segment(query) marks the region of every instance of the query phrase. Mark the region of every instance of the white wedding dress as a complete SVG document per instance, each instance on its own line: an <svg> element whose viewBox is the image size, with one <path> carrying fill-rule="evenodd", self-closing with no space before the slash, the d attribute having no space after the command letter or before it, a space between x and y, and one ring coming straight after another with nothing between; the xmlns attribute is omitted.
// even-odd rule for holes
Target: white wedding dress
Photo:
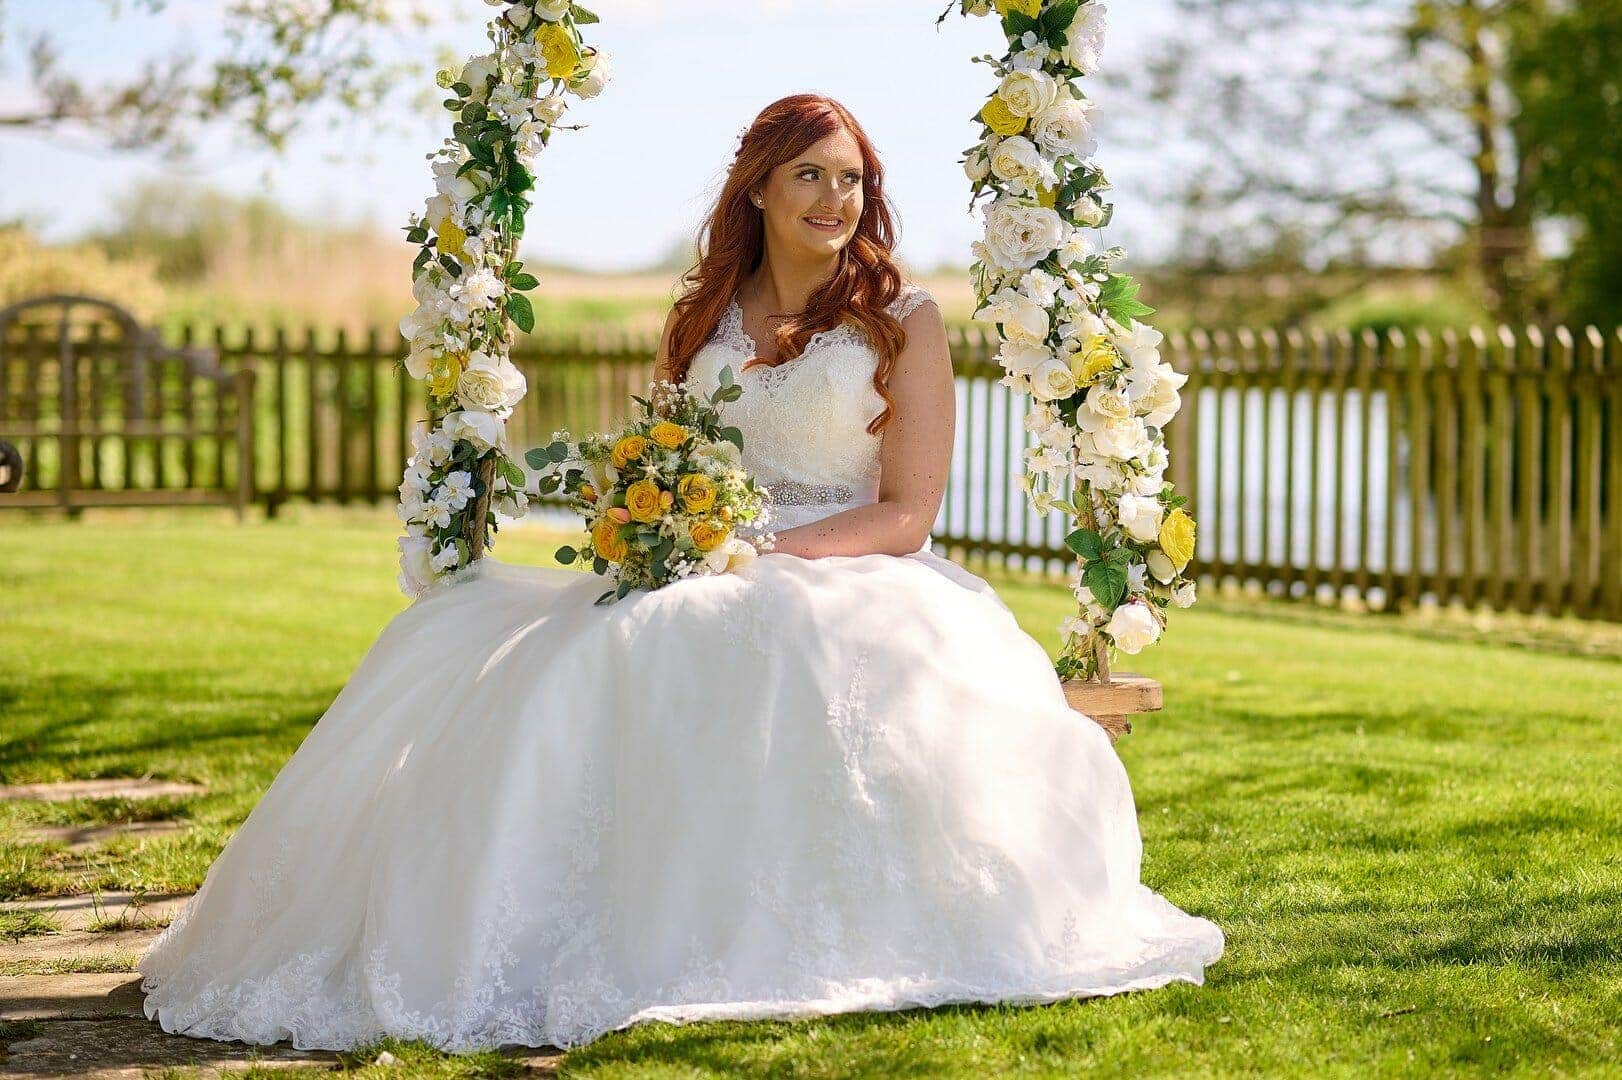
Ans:
<svg viewBox="0 0 1622 1080"><path fill-rule="evenodd" d="M1216 924L1187 914L1139 883L1141 844L1128 777L1102 729L1067 707L1049 659L983 580L928 551L814 559L767 552L737 574L692 579L595 607L602 579L575 571L484 561L419 599L390 623L210 869L200 890L139 961L146 1014L171 1033L339 1050L387 1035L421 1038L451 1052L511 1044L573 1046L634 1022L789 1017L965 1002L1041 1002L1200 981L1225 944ZM706 395L730 363L745 393L723 409L743 431L746 467L780 493L778 531L876 498L879 439L864 428L883 405L870 383L876 356L851 326L822 333L791 363L738 371L753 352L736 304L691 367L689 380ZM901 318L928 295L912 286L891 309Z"/></svg>

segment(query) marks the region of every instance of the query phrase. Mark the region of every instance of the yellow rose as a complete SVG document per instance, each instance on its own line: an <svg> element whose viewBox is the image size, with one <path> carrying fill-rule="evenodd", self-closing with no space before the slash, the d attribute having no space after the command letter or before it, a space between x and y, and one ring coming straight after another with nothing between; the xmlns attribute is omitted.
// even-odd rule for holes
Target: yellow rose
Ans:
<svg viewBox="0 0 1622 1080"><path fill-rule="evenodd" d="M1042 0L994 0L994 7L1000 15L1005 16L1012 10L1032 18L1036 18L1041 14Z"/></svg>
<svg viewBox="0 0 1622 1080"><path fill-rule="evenodd" d="M1193 519L1180 507L1167 514L1160 528L1158 538L1160 547L1178 572L1183 571L1191 560L1195 550L1196 525Z"/></svg>
<svg viewBox="0 0 1622 1080"><path fill-rule="evenodd" d="M597 554L611 562L620 562L627 553L628 545L618 534L618 525L612 520L604 518L592 529L592 542Z"/></svg>
<svg viewBox="0 0 1622 1080"><path fill-rule="evenodd" d="M1015 114L1003 100L1000 95L994 95L983 107L978 116L999 136L1013 136L1023 131L1026 125L1026 118Z"/></svg>
<svg viewBox="0 0 1622 1080"><path fill-rule="evenodd" d="M1102 375L1114 369L1118 362L1118 354L1114 347L1104 335L1093 335L1072 358L1069 367L1077 385L1089 385Z"/></svg>
<svg viewBox="0 0 1622 1080"><path fill-rule="evenodd" d="M720 526L708 521L702 520L694 523L690 528L690 536L695 546L699 551L706 552L713 550L725 541L730 533L730 527Z"/></svg>
<svg viewBox="0 0 1622 1080"><path fill-rule="evenodd" d="M622 438L616 443L611 452L611 460L616 468L623 469L629 462L642 456L647 447L647 439L639 435L630 435Z"/></svg>
<svg viewBox="0 0 1622 1080"><path fill-rule="evenodd" d="M580 53L572 36L565 27L557 23L547 23L537 32L536 43L544 60L548 76L558 79L568 79L574 75L579 65Z"/></svg>
<svg viewBox="0 0 1622 1080"><path fill-rule="evenodd" d="M468 233L454 223L451 218L447 217L439 222L437 228L438 238L438 249L441 253L459 257L466 255L464 246Z"/></svg>
<svg viewBox="0 0 1622 1080"><path fill-rule="evenodd" d="M435 397L448 397L454 393L461 375L466 368L467 353L445 353L435 358L430 367L427 380L428 389Z"/></svg>
<svg viewBox="0 0 1622 1080"><path fill-rule="evenodd" d="M687 512L698 514L708 512L714 504L717 496L715 485L709 477L702 474L690 474L681 477L677 485L677 493L680 497L684 508Z"/></svg>
<svg viewBox="0 0 1622 1080"><path fill-rule="evenodd" d="M625 496L626 508L634 521L651 522L660 518L662 510L661 490L657 484L650 480L640 480L633 483L627 488Z"/></svg>
<svg viewBox="0 0 1622 1080"><path fill-rule="evenodd" d="M663 421L654 425L650 430L649 435L653 442L666 449L674 449L678 447L687 439L689 432L684 426L668 421Z"/></svg>

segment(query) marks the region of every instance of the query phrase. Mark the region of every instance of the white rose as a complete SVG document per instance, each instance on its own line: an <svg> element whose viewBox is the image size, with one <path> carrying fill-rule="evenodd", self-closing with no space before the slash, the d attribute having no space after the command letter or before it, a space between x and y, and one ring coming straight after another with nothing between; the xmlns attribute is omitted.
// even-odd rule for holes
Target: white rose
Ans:
<svg viewBox="0 0 1622 1080"><path fill-rule="evenodd" d="M435 572L442 573L456 566L460 560L460 555L459 551L454 543L448 543L436 550L430 560L430 565Z"/></svg>
<svg viewBox="0 0 1622 1080"><path fill-rule="evenodd" d="M1090 434L1095 446L1103 456L1122 461L1132 460L1148 450L1150 441L1144 424L1140 417L1106 424Z"/></svg>
<svg viewBox="0 0 1622 1080"><path fill-rule="evenodd" d="M456 397L465 409L480 410L502 416L509 414L526 392L527 384L523 373L505 357L495 357L482 352L474 354L469 364L459 377L456 388Z"/></svg>
<svg viewBox="0 0 1622 1080"><path fill-rule="evenodd" d="M537 118L545 123L550 124L556 123L564 114L567 108L567 100L560 94L551 94L537 102L533 110Z"/></svg>
<svg viewBox="0 0 1622 1080"><path fill-rule="evenodd" d="M1020 294L1014 293L1005 304L1002 324L1009 339L1035 343L1044 343L1050 332L1050 315L1046 307Z"/></svg>
<svg viewBox="0 0 1622 1080"><path fill-rule="evenodd" d="M1163 515L1163 506L1158 500L1129 494L1121 497L1118 504L1118 519L1123 529L1134 539L1141 542L1151 542L1157 539Z"/></svg>
<svg viewBox="0 0 1622 1080"><path fill-rule="evenodd" d="M1003 343L997 355L997 360L1005 370L1014 375L1029 376L1043 363L1053 359L1051 350L1037 342L1011 339Z"/></svg>
<svg viewBox="0 0 1622 1080"><path fill-rule="evenodd" d="M1162 429L1173 419L1181 407L1180 393L1167 383L1157 383L1148 395L1143 398L1137 403L1137 407L1143 411L1144 422L1151 427Z"/></svg>
<svg viewBox="0 0 1622 1080"><path fill-rule="evenodd" d="M1132 415L1131 404L1125 395L1108 384L1100 383L1089 390L1076 416L1077 427L1086 432L1096 432L1107 425L1119 423L1130 419Z"/></svg>
<svg viewBox="0 0 1622 1080"><path fill-rule="evenodd" d="M1063 241L1065 225L1059 214L1053 209L1020 202L1004 197L993 203L987 212L985 246L993 261L1004 269L1021 271L1029 269L1046 257Z"/></svg>
<svg viewBox="0 0 1622 1080"><path fill-rule="evenodd" d="M468 85L471 89L472 100L484 101L488 94L488 80L499 75L499 64L494 55L486 54L471 58L462 69L459 81Z"/></svg>
<svg viewBox="0 0 1622 1080"><path fill-rule="evenodd" d="M1117 647L1128 654L1135 654L1157 641L1161 631L1160 624L1146 603L1139 601L1132 601L1117 608L1111 616L1105 628Z"/></svg>
<svg viewBox="0 0 1622 1080"><path fill-rule="evenodd" d="M751 544L739 537L734 536L704 555L704 562L710 571L717 574L734 572L746 566L756 558L758 553Z"/></svg>
<svg viewBox="0 0 1622 1080"><path fill-rule="evenodd" d="M1172 602L1180 608L1190 608L1196 601L1196 583L1191 580L1178 587L1174 593Z"/></svg>
<svg viewBox="0 0 1622 1080"><path fill-rule="evenodd" d="M1069 210L1071 218L1081 226L1093 228L1102 226L1107 215L1102 203L1090 194L1083 194L1070 204Z"/></svg>
<svg viewBox="0 0 1622 1080"><path fill-rule="evenodd" d="M1169 584L1176 576L1176 569L1170 558L1158 549L1149 553L1146 560L1148 569L1155 579L1164 584Z"/></svg>
<svg viewBox="0 0 1622 1080"><path fill-rule="evenodd" d="M983 148L975 148L969 152L964 161L964 171L968 179L972 182L977 183L985 179L990 174L990 166L988 157Z"/></svg>
<svg viewBox="0 0 1622 1080"><path fill-rule="evenodd" d="M477 411L458 411L446 415L441 422L441 429L450 440L469 443L482 452L494 449L506 450L506 429L502 420L487 412Z"/></svg>
<svg viewBox="0 0 1622 1080"><path fill-rule="evenodd" d="M565 15L569 14L569 6L575 0L535 0L535 13L548 22L562 22Z"/></svg>
<svg viewBox="0 0 1622 1080"><path fill-rule="evenodd" d="M1035 144L1023 136L1013 136L1000 141L990 158L990 171L1001 179L1007 181L1023 181L1033 185L1036 178L1052 174L1051 168L1043 159Z"/></svg>
<svg viewBox="0 0 1622 1080"><path fill-rule="evenodd" d="M570 85L570 89L583 100L598 96L610 81L612 70L609 56L600 50L589 51L582 55L581 62L587 69L586 74L578 80Z"/></svg>
<svg viewBox="0 0 1622 1080"><path fill-rule="evenodd" d="M409 597L416 598L432 583L436 576L430 562L431 543L426 537L399 537L396 544L400 554L398 582L402 592Z"/></svg>
<svg viewBox="0 0 1622 1080"><path fill-rule="evenodd" d="M1011 72L1004 77L998 89L998 94L1013 114L1024 117L1033 117L1054 103L1058 93L1058 82L1051 74L1040 70L1020 70Z"/></svg>
<svg viewBox="0 0 1622 1080"><path fill-rule="evenodd" d="M1057 358L1051 356L1030 373L1033 396L1042 401L1057 400L1069 397L1075 390L1075 381L1068 365Z"/></svg>
<svg viewBox="0 0 1622 1080"><path fill-rule="evenodd" d="M1082 159L1090 158L1097 150L1097 141L1090 118L1091 102L1079 99L1064 99L1057 101L1037 115L1033 121L1032 130L1037 143L1051 153L1058 155L1069 154Z"/></svg>
<svg viewBox="0 0 1622 1080"><path fill-rule="evenodd" d="M1092 74L1098 70L1107 29L1106 22L1107 8L1103 3L1094 2L1083 5L1066 31L1066 41L1061 54L1065 63L1084 74Z"/></svg>

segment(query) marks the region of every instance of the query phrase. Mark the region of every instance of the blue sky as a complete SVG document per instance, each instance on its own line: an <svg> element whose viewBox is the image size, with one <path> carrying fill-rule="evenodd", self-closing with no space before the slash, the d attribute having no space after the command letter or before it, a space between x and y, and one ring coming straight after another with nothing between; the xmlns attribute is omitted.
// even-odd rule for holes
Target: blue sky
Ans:
<svg viewBox="0 0 1622 1080"><path fill-rule="evenodd" d="M599 99L576 103L570 116L588 129L561 133L542 156L526 247L537 257L603 270L630 269L649 262L696 228L742 129L761 107L783 94L815 89L847 104L874 138L888 170L890 196L900 211L903 259L923 269L945 260L964 262L979 228L966 210L967 184L956 161L975 134L969 119L990 88L989 70L968 60L999 45L994 23L953 16L938 31L932 22L946 0L913 0L881 5L850 0L596 0L603 22L589 33L614 56L616 79ZM334 132L316 126L282 157L248 149L227 132L216 133L183 175L232 193L264 192L304 214L395 229L432 189L424 156L446 132L439 118L400 117L411 124L404 134L356 121ZM161 17L129 12L114 20L101 0L0 0L7 33L0 55L0 111L17 106L26 92L23 43L31 31L54 30L68 66L85 76L137 71L143 59L179 47L207 59L217 49L220 4L204 0L171 0ZM0 134L0 218L25 216L51 239L64 239L107 218L112 198L142 177L167 175L165 165L150 156L109 153L87 140L62 134ZM1138 194L1158 163L1111 140L1110 90L1093 85L1102 107L1103 162L1117 188L1117 223L1108 239L1148 255L1168 238L1161 211ZM1165 0L1130 0L1131 19L1121 17L1128 0L1115 0L1107 65L1126 64L1140 54L1169 7ZM441 43L464 55L480 49L487 5L462 0L431 34L391 46L430 58Z"/></svg>

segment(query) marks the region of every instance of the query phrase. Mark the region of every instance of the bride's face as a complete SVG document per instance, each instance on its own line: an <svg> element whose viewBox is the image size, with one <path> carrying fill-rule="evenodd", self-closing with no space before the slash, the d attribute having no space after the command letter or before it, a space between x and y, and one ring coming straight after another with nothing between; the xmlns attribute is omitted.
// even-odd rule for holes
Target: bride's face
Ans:
<svg viewBox="0 0 1622 1080"><path fill-rule="evenodd" d="M856 139L843 128L773 170L759 194L763 211L768 250L793 258L797 255L810 258L834 256L853 236L863 211L863 161Z"/></svg>

